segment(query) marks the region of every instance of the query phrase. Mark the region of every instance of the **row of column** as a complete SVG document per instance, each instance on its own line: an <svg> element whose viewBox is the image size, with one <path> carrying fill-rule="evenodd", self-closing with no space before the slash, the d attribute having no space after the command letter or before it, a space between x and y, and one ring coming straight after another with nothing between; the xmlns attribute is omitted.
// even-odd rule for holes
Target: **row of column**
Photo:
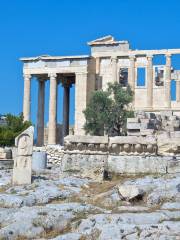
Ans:
<svg viewBox="0 0 180 240"><path fill-rule="evenodd" d="M57 75L53 73L49 74L50 82L50 86L49 107L49 114L48 135L48 144L56 144L56 136L57 114ZM38 103L37 124L37 145L41 147L44 143L44 113L45 91L45 80L40 78L38 80ZM27 74L24 77L24 96L23 109L24 121L29 121L30 119L30 113L31 91L31 75ZM65 82L63 85L64 86L63 113L63 132L64 136L68 135L69 133L69 106L70 88L70 84L69 84Z"/></svg>
<svg viewBox="0 0 180 240"><path fill-rule="evenodd" d="M166 56L165 75L164 89L165 97L165 107L167 108L171 108L171 56L172 55L168 54ZM153 56L148 54L147 59L147 64L146 68L147 74L147 109L152 109L153 103L153 65L152 60ZM135 71L136 67L135 66L135 56L133 55L129 57L130 63L130 65L128 75L128 82L131 87L132 90L135 91L135 75L136 77ZM118 71L117 66L117 57L112 57L111 61L112 67L112 81L117 82L117 75ZM176 90L176 98L179 103L180 100L180 81L177 81Z"/></svg>

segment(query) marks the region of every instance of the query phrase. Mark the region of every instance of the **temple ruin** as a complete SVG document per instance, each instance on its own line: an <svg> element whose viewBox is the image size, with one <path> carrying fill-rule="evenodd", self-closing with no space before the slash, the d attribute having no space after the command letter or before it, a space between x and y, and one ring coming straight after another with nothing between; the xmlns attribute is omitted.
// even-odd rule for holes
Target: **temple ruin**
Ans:
<svg viewBox="0 0 180 240"><path fill-rule="evenodd" d="M175 70L171 63L171 59L172 55L180 54L180 49L144 50L132 50L128 41L117 41L111 36L107 36L95 40L88 43L91 49L91 55L69 56L44 56L21 58L23 63L24 85L24 95L23 108L24 120L30 120L31 96L31 79L35 77L38 81L39 86L38 91L37 137L37 145L41 147L44 143L44 112L45 84L48 79L50 82L49 108L48 139L48 144L56 144L57 142L57 89L58 84L62 84L64 88L63 117L63 136L69 135L69 122L70 88L72 84L75 84L75 118L74 131L75 135L84 135L83 126L85 122L83 111L86 107L92 92L99 89L106 89L108 82L119 82L125 87L129 84L134 92L134 99L133 106L134 110L142 110L148 112L152 112L159 113L160 111L169 110L173 111L176 115L180 115L180 70ZM165 64L158 65L153 63L153 58L162 54L165 58ZM173 80L176 84L176 99L172 101L171 90L171 83Z"/></svg>

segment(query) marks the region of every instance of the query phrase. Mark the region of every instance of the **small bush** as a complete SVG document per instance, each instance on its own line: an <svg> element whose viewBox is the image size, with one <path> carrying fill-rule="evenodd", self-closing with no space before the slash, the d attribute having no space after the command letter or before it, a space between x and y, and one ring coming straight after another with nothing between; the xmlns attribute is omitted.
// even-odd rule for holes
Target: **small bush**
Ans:
<svg viewBox="0 0 180 240"><path fill-rule="evenodd" d="M8 146L14 146L15 140L16 137L22 132L30 126L32 125L31 122L27 121L24 122L22 112L19 116L15 116L11 114L7 114L6 117L7 125L4 125L0 126L0 145L1 147Z"/></svg>

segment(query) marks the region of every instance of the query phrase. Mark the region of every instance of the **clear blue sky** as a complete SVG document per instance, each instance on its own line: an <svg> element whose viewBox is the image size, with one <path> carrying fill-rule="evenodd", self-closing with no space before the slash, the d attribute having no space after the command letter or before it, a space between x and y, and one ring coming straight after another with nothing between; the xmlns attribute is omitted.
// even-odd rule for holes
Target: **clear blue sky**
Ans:
<svg viewBox="0 0 180 240"><path fill-rule="evenodd" d="M55 55L71 55L88 54L90 49L86 44L87 41L95 39L102 36L110 34L121 40L129 40L132 48L139 49L180 48L180 0L82 0L0 0L0 113L5 113L10 112L14 114L19 114L22 110L23 88L22 65L18 58L25 56L35 56L44 54ZM37 84L34 80L32 88L32 118L35 122L37 106L36 102L37 98ZM175 67L180 69L180 61L177 57L172 59ZM61 119L61 105L58 106L59 111L58 118ZM59 102L62 102L62 91L60 91ZM71 122L73 121L72 112L71 110ZM46 110L46 121L47 119L47 108Z"/></svg>

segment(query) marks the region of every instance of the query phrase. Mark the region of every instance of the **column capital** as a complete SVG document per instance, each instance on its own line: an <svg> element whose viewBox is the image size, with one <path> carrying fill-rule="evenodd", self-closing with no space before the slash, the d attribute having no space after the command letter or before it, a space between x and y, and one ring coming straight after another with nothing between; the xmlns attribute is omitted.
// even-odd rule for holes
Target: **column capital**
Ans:
<svg viewBox="0 0 180 240"><path fill-rule="evenodd" d="M136 56L132 54L133 55L129 55L129 59L132 61L134 61L136 57Z"/></svg>
<svg viewBox="0 0 180 240"><path fill-rule="evenodd" d="M149 54L147 56L147 60L151 61L153 57L153 55Z"/></svg>
<svg viewBox="0 0 180 240"><path fill-rule="evenodd" d="M168 58L169 56L169 58L173 55L171 53L167 53L164 55Z"/></svg>
<svg viewBox="0 0 180 240"><path fill-rule="evenodd" d="M48 77L54 79L52 78L56 79L57 75L57 73L48 73Z"/></svg>
<svg viewBox="0 0 180 240"><path fill-rule="evenodd" d="M117 56L112 56L111 59L112 62L117 62Z"/></svg>
<svg viewBox="0 0 180 240"><path fill-rule="evenodd" d="M23 74L24 80L28 80L31 79L32 75L31 77L31 74Z"/></svg>

